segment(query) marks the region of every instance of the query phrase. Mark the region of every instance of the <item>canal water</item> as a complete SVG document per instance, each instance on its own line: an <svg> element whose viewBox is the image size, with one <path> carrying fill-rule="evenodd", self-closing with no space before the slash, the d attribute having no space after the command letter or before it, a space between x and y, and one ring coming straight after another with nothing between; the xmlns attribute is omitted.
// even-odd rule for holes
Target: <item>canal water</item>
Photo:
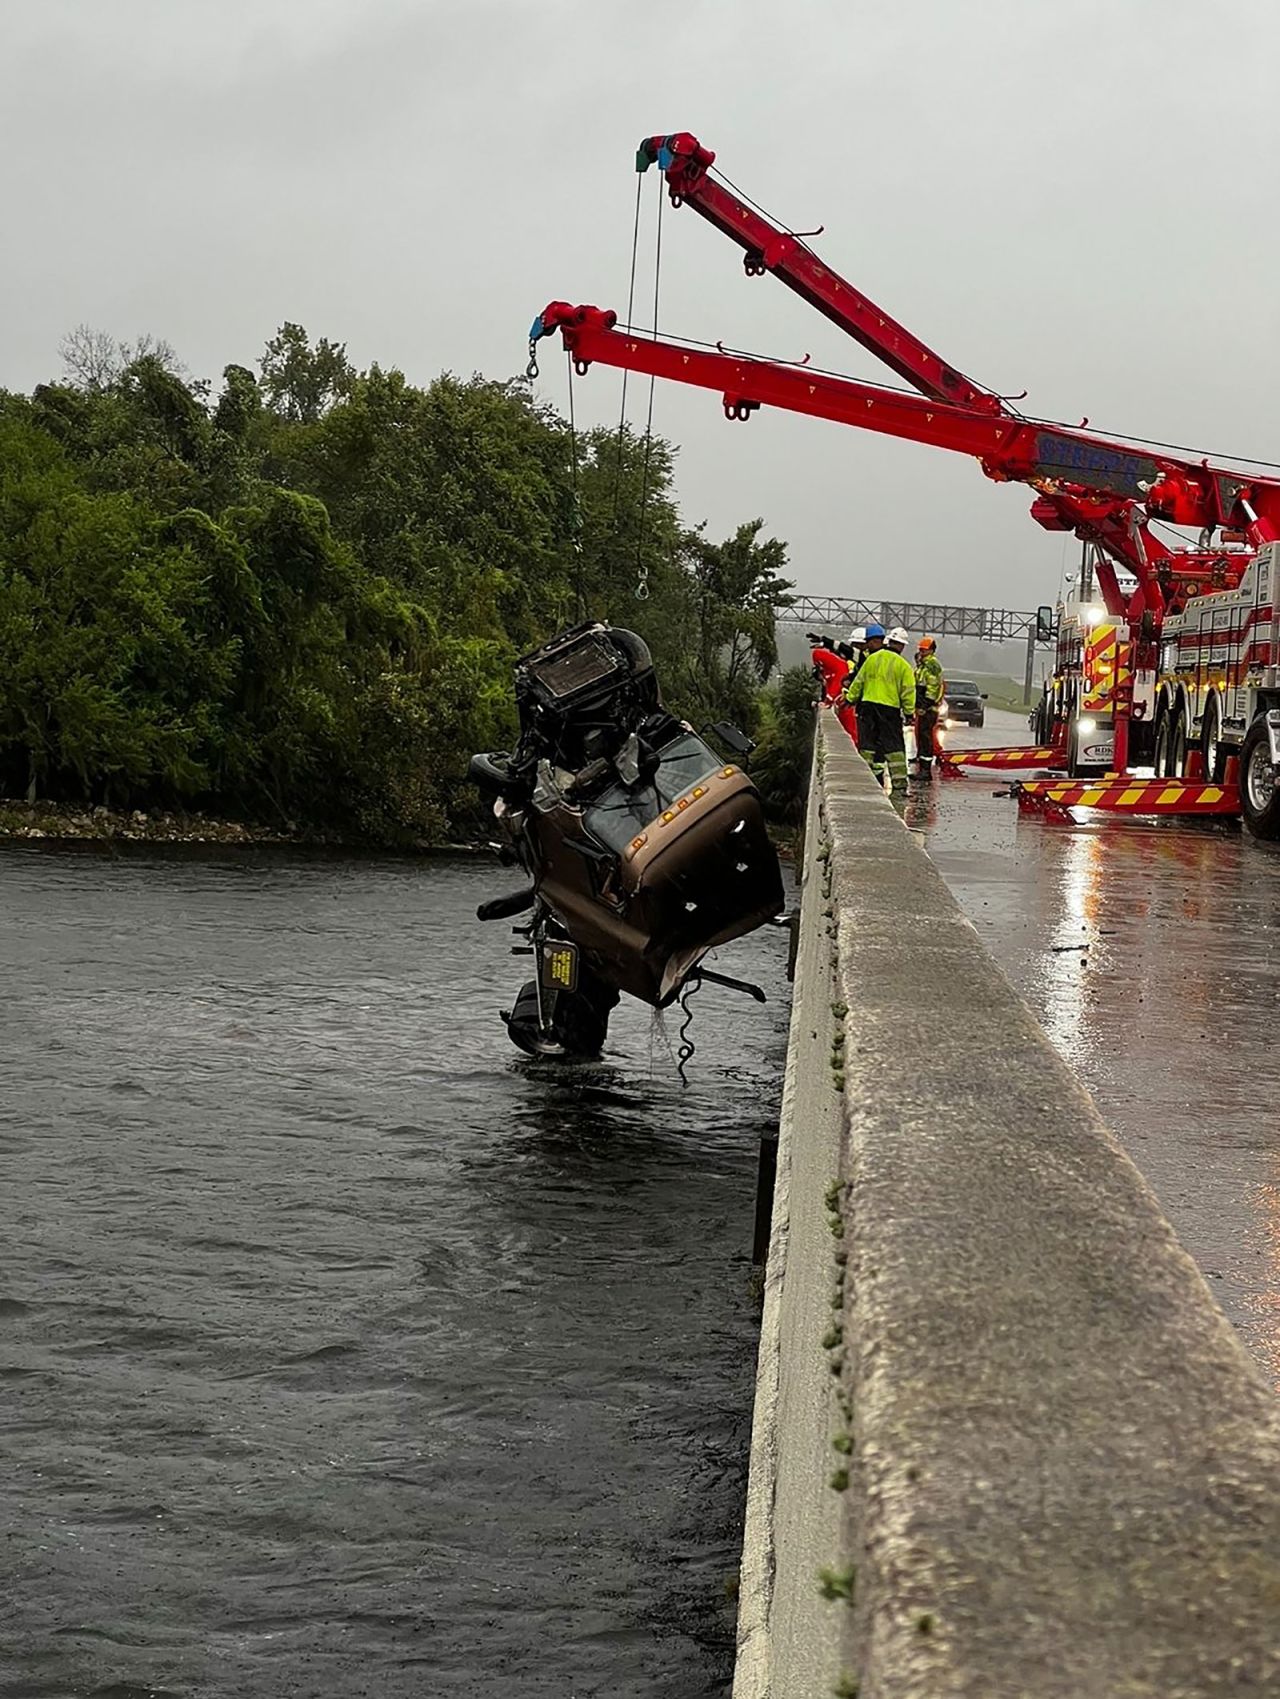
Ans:
<svg viewBox="0 0 1280 1699"><path fill-rule="evenodd" d="M601 1065L547 1074L516 1057L495 1014L525 974L503 925L480 927L473 908L502 885L488 863L119 860L13 851L0 855L0 1526L0 1696L467 1698L692 1699L728 1692L757 1324L749 1258L757 1139L776 1119L786 1031L785 933L768 929L720 954L719 967L765 985L766 1009L709 986L698 994L689 1089L681 1089L667 1037L636 1004L621 1009Z"/></svg>

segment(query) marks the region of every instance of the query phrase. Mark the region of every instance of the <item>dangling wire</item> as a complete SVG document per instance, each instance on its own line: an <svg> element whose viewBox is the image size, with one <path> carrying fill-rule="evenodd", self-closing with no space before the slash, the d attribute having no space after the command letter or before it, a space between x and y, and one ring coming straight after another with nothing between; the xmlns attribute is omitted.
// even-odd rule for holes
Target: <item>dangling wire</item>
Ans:
<svg viewBox="0 0 1280 1699"><path fill-rule="evenodd" d="M648 497L652 447L652 427L656 377L651 375L650 382L642 474L638 539L637 544L637 579L634 593L637 600L646 600L649 594L648 581L648 567L643 554L647 525ZM662 239L662 215L664 198L660 193L656 226L653 322L652 336L656 342L659 332L659 309Z"/></svg>
<svg viewBox="0 0 1280 1699"><path fill-rule="evenodd" d="M582 533L583 529L579 483L579 462L576 432L573 356L567 353L569 427L571 454L571 520L572 544L576 559L576 580L577 618L579 623L586 619L585 562Z"/></svg>
<svg viewBox="0 0 1280 1699"><path fill-rule="evenodd" d="M687 1087L689 1083L686 1072L686 1065L692 1058L695 1052L695 1043L689 1036L693 1015L691 1000L703 984L701 976L695 976L688 981L678 1000L684 1017L678 1030L680 1041L677 1052L677 1069L683 1086Z"/></svg>

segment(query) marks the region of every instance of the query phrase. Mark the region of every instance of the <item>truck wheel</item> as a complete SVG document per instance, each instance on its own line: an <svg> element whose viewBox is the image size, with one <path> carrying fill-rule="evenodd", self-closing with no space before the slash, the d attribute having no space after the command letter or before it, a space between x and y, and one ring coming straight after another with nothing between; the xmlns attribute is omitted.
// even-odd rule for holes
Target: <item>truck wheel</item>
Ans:
<svg viewBox="0 0 1280 1699"><path fill-rule="evenodd" d="M525 982L512 1010L502 1015L511 1041L524 1053L540 1059L587 1060L598 1056L606 1040L610 1013L619 1000L617 992L582 967L578 989L572 993L561 990L543 992L543 1004L547 1017L547 1031L540 1026L538 1015L538 988L534 980Z"/></svg>
<svg viewBox="0 0 1280 1699"><path fill-rule="evenodd" d="M1246 827L1257 838L1267 840L1280 839L1280 789L1271 757L1270 741L1264 720L1260 716L1250 727L1245 739L1240 760L1239 787L1241 810Z"/></svg>
<svg viewBox="0 0 1280 1699"><path fill-rule="evenodd" d="M1173 718L1169 741L1169 770L1167 776L1173 779L1183 778L1186 767L1187 745L1187 722L1183 712L1179 709Z"/></svg>
<svg viewBox="0 0 1280 1699"><path fill-rule="evenodd" d="M1221 718L1217 698L1212 696L1207 703L1202 720L1201 741L1205 778L1209 783L1221 783L1225 766L1225 754L1221 738Z"/></svg>
<svg viewBox="0 0 1280 1699"><path fill-rule="evenodd" d="M1158 708L1153 738L1153 753L1152 760L1153 774L1156 779L1168 777L1169 743L1171 724L1171 716L1162 702Z"/></svg>

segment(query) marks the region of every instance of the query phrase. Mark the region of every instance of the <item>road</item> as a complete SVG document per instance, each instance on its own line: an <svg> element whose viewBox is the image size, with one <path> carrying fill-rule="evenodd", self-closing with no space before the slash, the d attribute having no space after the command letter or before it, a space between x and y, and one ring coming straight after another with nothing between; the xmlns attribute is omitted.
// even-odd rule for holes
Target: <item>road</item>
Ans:
<svg viewBox="0 0 1280 1699"><path fill-rule="evenodd" d="M995 796L1000 780L987 776L914 787L907 823L924 833L930 852L993 954L1088 1089L1157 1194L1183 1243L1200 1265L1223 1308L1269 1377L1280 1387L1280 1136L1270 1041L1280 1007L1280 847L1261 846L1230 822L1189 825L1109 820L1068 827L1019 816L1015 803ZM966 747L1030 741L1025 719L991 712L983 731L957 729L951 744Z"/></svg>

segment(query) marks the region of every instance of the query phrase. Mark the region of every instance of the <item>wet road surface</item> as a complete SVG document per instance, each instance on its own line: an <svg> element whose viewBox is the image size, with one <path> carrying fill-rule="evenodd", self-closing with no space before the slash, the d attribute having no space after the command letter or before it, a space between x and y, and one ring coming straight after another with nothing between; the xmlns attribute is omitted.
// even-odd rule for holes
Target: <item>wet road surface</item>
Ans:
<svg viewBox="0 0 1280 1699"><path fill-rule="evenodd" d="M767 1009L709 987L699 993L688 1091L645 1010L623 1007L603 1066L546 1077L516 1058L494 1013L525 974L504 927L475 923L474 903L503 887L489 864L118 861L7 851L0 858L0 955L7 969L0 1055L0 1696L15 1699L55 1695L467 1699L656 1699L727 1693L735 1611L725 1585L737 1568L757 1330L749 1262L757 1136L775 1120L786 1034L785 934L768 930L720 954L720 967L765 984Z"/></svg>
<svg viewBox="0 0 1280 1699"><path fill-rule="evenodd" d="M908 823L924 831L930 852L983 938L1150 1182L1185 1247L1196 1258L1223 1308L1271 1379L1280 1385L1280 1132L1273 1042L1280 1016L1280 846L1259 845L1235 825L1104 820L1073 827L1019 817L1015 803L993 796L1001 780L990 776L935 783L908 804ZM992 711L983 731L956 729L951 743L968 747L1030 741L1026 721Z"/></svg>

